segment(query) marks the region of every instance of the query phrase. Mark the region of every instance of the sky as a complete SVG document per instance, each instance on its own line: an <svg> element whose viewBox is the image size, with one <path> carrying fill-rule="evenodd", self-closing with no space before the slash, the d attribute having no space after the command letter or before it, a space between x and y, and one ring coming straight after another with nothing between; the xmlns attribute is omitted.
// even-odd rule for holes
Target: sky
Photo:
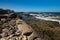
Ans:
<svg viewBox="0 0 60 40"><path fill-rule="evenodd" d="M6 9L10 9L18 12L60 12L60 0L0 0L0 8Z"/></svg>

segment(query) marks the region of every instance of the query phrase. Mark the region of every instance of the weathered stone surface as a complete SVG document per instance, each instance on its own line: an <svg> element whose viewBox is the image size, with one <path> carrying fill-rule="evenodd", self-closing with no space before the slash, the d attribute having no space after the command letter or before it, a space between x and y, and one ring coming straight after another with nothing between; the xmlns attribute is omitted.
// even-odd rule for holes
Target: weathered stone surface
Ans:
<svg viewBox="0 0 60 40"><path fill-rule="evenodd" d="M17 19L16 23L17 23L18 28L22 32L23 37L22 40L35 40L34 38L36 37L36 38L41 39L41 38L39 38L39 35L28 25L24 21L21 21L22 22L22 24L18 24L20 20L20 19ZM36 39L36 40L38 40Z"/></svg>
<svg viewBox="0 0 60 40"><path fill-rule="evenodd" d="M24 21L19 18L11 18L13 19L8 18L2 19L1 17L0 26L0 40L42 40L39 34L30 26ZM48 39L47 37L46 39ZM43 40L44 40L44 39L43 38Z"/></svg>

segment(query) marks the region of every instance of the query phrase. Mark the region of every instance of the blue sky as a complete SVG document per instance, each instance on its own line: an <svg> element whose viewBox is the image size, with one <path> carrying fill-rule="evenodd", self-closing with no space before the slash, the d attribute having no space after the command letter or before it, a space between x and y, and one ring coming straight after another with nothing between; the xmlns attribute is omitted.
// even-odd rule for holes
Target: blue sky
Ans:
<svg viewBox="0 0 60 40"><path fill-rule="evenodd" d="M7 9L11 9L16 11L20 11L21 13L21 11L26 12L32 12L30 11L39 12L60 12L60 0L0 0L0 8Z"/></svg>

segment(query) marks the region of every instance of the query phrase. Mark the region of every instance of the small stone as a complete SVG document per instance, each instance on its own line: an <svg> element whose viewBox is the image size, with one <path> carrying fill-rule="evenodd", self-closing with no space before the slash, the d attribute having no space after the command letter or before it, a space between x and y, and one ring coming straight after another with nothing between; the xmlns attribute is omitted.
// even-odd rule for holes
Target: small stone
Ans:
<svg viewBox="0 0 60 40"><path fill-rule="evenodd" d="M4 33L2 33L2 37L8 37L8 33L6 32Z"/></svg>

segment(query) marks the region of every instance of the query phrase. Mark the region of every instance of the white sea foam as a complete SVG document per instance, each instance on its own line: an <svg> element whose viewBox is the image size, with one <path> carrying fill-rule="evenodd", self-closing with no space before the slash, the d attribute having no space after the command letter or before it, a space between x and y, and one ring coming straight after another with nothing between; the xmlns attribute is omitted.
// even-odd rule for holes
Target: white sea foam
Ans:
<svg viewBox="0 0 60 40"><path fill-rule="evenodd" d="M40 14L29 14L31 15L38 19L50 21L55 21L60 23L60 20L54 18L60 18L59 16L52 16Z"/></svg>

